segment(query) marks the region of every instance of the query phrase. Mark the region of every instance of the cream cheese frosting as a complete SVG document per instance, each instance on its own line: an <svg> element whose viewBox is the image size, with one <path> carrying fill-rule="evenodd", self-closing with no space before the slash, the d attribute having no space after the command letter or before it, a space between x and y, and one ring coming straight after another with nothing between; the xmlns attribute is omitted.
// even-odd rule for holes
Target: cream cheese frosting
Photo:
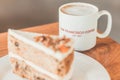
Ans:
<svg viewBox="0 0 120 80"><path fill-rule="evenodd" d="M39 42L39 43L34 41L34 37L38 36L45 35L45 34L34 33L22 31L9 29L8 31L9 35L11 35L18 39L19 40L20 40L30 45L31 45L36 48L42 50L47 54L52 56L58 60L61 61L66 58L70 53L71 55L72 50L73 52L73 46L72 48L73 44L71 40L69 44L70 45L72 45L70 49L65 53L64 54L60 52L59 51L55 52L49 48L45 46ZM57 36L52 36L53 38L57 38Z"/></svg>
<svg viewBox="0 0 120 80"><path fill-rule="evenodd" d="M73 68L73 64L71 65L71 69L70 70L67 74L66 76L62 77L59 76L55 74L49 72L39 66L37 66L33 63L24 59L21 57L17 55L12 53L13 52L9 52L9 57L12 57L25 62L25 63L38 71L44 74L49 76L55 80L70 80L71 76L72 76Z"/></svg>

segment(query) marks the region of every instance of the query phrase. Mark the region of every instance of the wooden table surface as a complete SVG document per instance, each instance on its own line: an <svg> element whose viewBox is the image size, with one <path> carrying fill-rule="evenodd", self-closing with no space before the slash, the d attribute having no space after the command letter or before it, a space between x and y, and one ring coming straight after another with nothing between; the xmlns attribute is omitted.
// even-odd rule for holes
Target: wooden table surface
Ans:
<svg viewBox="0 0 120 80"><path fill-rule="evenodd" d="M120 44L119 44L110 38L108 36L107 38L101 39L97 39L97 45L92 49L88 51L83 52L81 53L85 53L85 54L90 56L97 60L106 68L109 73L111 77L111 80L120 80ZM58 23L50 23L52 24L47 24L45 25L32 27L23 29L22 30L41 33L53 34L58 35ZM0 57L5 56L3 55L7 55L8 51L7 53L7 33L0 33Z"/></svg>

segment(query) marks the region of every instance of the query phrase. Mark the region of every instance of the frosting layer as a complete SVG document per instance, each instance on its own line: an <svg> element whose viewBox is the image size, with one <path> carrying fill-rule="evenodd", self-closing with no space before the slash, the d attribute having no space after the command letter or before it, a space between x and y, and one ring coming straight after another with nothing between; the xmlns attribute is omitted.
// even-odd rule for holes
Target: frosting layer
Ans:
<svg viewBox="0 0 120 80"><path fill-rule="evenodd" d="M71 45L69 50L65 53L62 53L58 51L57 52L53 52L55 51L45 46L40 42L38 43L39 42L35 42L34 37L39 36L45 35L46 34L41 34L35 33L27 32L16 30L9 29L8 31L9 35L11 35L20 40L26 43L31 45L36 48L44 51L46 54L50 55L60 61L61 61L66 58L70 53L71 55L71 53L73 50L73 44L71 40L68 45ZM54 38L59 38L56 36L51 36Z"/></svg>

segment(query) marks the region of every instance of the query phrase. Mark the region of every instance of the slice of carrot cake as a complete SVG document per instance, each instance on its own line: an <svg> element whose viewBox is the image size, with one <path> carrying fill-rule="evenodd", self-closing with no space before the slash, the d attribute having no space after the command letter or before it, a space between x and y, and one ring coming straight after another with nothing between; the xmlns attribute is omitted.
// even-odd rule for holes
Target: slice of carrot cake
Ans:
<svg viewBox="0 0 120 80"><path fill-rule="evenodd" d="M70 80L70 79L72 75L73 66L71 65L73 64L74 56L73 51L74 53L73 46L73 41L70 39L65 37L61 37L53 35L43 34L28 32L16 30L10 29L8 31L8 48L10 59L10 60L12 67L14 73L24 78L26 78L30 80Z"/></svg>

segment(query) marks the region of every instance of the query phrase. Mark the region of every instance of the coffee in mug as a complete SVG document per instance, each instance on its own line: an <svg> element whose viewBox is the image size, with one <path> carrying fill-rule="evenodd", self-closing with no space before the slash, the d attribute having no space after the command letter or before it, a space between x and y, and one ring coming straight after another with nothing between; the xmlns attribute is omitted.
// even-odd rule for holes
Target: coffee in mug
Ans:
<svg viewBox="0 0 120 80"><path fill-rule="evenodd" d="M88 3L75 2L73 3L69 3L62 5L59 9L59 34L60 36L64 36L64 35L73 39L75 43L74 42L74 46L75 50L83 51L88 50L94 47L96 43L96 37L103 38L107 37L109 34L111 30L112 20L111 14L107 11L105 10L99 11L97 7L93 5ZM107 27L104 33L101 34L97 32L97 27L98 19L103 15L107 15L108 17L108 22Z"/></svg>
<svg viewBox="0 0 120 80"><path fill-rule="evenodd" d="M77 4L79 5L67 5L61 8L61 11L66 14L76 16L82 16L91 14L95 12L94 8L87 6L81 5Z"/></svg>

